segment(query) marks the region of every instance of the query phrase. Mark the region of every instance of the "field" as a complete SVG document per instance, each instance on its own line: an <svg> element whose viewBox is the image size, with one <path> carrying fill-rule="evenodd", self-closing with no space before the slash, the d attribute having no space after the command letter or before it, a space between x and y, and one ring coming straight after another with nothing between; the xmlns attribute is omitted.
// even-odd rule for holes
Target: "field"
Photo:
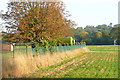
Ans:
<svg viewBox="0 0 120 80"><path fill-rule="evenodd" d="M102 45L96 46L97 45L93 46L87 46L90 50L89 52L85 52L77 54L77 55L71 58L64 58L64 60L60 63L50 66L42 68L38 68L40 69L36 71L35 72L28 75L24 75L25 79L26 77L29 78L117 78L118 76L118 46L116 45Z"/></svg>

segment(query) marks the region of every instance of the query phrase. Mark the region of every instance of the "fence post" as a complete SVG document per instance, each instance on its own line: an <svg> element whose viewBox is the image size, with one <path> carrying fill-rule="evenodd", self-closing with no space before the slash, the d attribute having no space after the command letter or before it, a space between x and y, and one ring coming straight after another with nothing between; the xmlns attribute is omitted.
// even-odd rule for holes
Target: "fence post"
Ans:
<svg viewBox="0 0 120 80"><path fill-rule="evenodd" d="M14 54L14 49L15 43L12 43L11 46L11 51L13 51L13 59L15 55Z"/></svg>
<svg viewBox="0 0 120 80"><path fill-rule="evenodd" d="M28 52L27 51L28 45L26 43L26 54L28 57Z"/></svg>
<svg viewBox="0 0 120 80"><path fill-rule="evenodd" d="M28 57L28 50L27 52L28 45L29 44L25 43L26 49L26 54Z"/></svg>
<svg viewBox="0 0 120 80"><path fill-rule="evenodd" d="M10 44L10 50L13 51L13 44Z"/></svg>

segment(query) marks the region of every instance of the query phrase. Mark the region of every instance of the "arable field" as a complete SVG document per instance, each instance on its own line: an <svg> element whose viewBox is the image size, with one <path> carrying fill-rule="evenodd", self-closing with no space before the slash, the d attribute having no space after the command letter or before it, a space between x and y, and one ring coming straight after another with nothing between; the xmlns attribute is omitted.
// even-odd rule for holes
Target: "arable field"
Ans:
<svg viewBox="0 0 120 80"><path fill-rule="evenodd" d="M95 45L93 46L86 46L91 50L88 52L84 53L80 53L76 56L68 59L64 59L63 62L62 62L58 64L43 68L41 68L33 73L32 73L26 76L29 78L117 78L118 76L118 46L116 45Z"/></svg>

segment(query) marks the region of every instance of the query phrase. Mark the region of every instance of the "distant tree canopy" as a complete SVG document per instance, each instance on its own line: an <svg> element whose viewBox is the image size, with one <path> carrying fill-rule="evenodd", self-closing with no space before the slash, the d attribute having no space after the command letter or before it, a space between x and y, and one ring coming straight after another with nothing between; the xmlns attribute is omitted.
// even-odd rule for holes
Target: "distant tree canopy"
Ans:
<svg viewBox="0 0 120 80"><path fill-rule="evenodd" d="M38 43L42 40L50 39L54 39L67 36L71 34L70 30L70 26L72 26L72 21L71 21L66 18L70 16L69 15L65 10L65 7L63 2L55 0L55 2L12 2L8 3L8 10L5 15L4 13L2 16L2 19L6 21L7 26L6 27L8 31L7 35L5 37L8 41L17 42L21 41L32 42L38 42Z"/></svg>
<svg viewBox="0 0 120 80"><path fill-rule="evenodd" d="M79 27L73 30L74 34L74 38L75 38L77 42L85 42L90 45L99 45L114 44L120 44L120 38L119 40L120 36L119 38L120 30L120 25L119 24L115 25L112 27L112 23L109 24L111 25L104 25L106 24L95 26L97 27L91 26L87 26L83 29L82 27Z"/></svg>

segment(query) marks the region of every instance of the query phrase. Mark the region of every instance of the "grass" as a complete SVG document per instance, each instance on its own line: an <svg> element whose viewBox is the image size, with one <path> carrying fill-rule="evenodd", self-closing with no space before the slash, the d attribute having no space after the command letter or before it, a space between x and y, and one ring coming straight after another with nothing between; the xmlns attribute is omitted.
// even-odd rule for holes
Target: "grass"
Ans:
<svg viewBox="0 0 120 80"><path fill-rule="evenodd" d="M34 56L16 55L14 59L11 57L10 53L3 54L3 64L1 65L5 66L3 68L3 77L6 78L16 77L31 78L117 78L118 76L118 55L117 50L118 52L118 46L116 45L96 45L92 46L87 46L90 50L90 51L86 48L79 49L71 51L64 52L51 55L47 54L33 57ZM18 48L19 50L19 47Z"/></svg>
<svg viewBox="0 0 120 80"><path fill-rule="evenodd" d="M42 55L33 56L33 54L27 56L27 55L22 53L20 54L15 54L15 57L13 58L9 55L5 54L7 55L3 55L2 61L3 65L2 63L3 68L2 75L3 73L3 78L7 78L22 77L26 76L27 74L36 72L37 69L39 72L43 72L55 70L53 69L67 63L68 62L75 59L76 58L78 57L75 55L83 55L83 53L79 54L78 52L83 52L87 51L87 48L83 47L84 48L81 48L69 51L64 52L60 53L62 52L51 54L53 55L49 54L40 54Z"/></svg>
<svg viewBox="0 0 120 80"><path fill-rule="evenodd" d="M88 52L82 53L82 55L78 54L75 56L71 58L67 58L63 60L64 61L59 64L57 64L50 66L49 66L45 68L38 68L40 69L35 72L30 74L25 78L29 77L30 78L118 78L118 55L117 50L118 52L118 46L116 45L104 45L98 46L99 45L95 46L86 46L92 51Z"/></svg>
<svg viewBox="0 0 120 80"><path fill-rule="evenodd" d="M72 78L70 77L77 78L116 78L118 77L117 73L118 74L117 68L118 70L116 58L115 60L111 60L115 57L114 55L108 55L105 56L105 54L106 53L99 53L94 56L96 56L95 58L91 58L92 56L91 57L86 59L86 60L83 61L83 64L78 63L80 62L76 63L78 64L78 66L74 66L70 67L74 70L68 73L70 74L66 74L61 77ZM108 58L110 58L108 59L112 61L108 62L106 59ZM104 56L103 60L101 60L101 56L102 58L104 55L105 57ZM90 61L92 62L93 60L94 62L90 64L89 60ZM89 62L88 63L88 64L85 63ZM114 57L112 58L109 57ZM100 54L102 55L99 55Z"/></svg>
<svg viewBox="0 0 120 80"><path fill-rule="evenodd" d="M47 67L41 68L34 73L30 74L32 76L28 76L32 78L33 77L36 75L38 75L44 72L48 73L46 72L51 71L58 67L62 66L62 65L66 64L66 63L78 58L83 55L85 54L83 53L78 54L77 56L69 58L68 60L68 58L64 58L61 60L64 60L60 63L53 65ZM37 73L36 74L36 72L37 72Z"/></svg>
<svg viewBox="0 0 120 80"><path fill-rule="evenodd" d="M92 51L113 51L118 52L118 48L119 50L118 45L94 45L92 46L86 46Z"/></svg>

